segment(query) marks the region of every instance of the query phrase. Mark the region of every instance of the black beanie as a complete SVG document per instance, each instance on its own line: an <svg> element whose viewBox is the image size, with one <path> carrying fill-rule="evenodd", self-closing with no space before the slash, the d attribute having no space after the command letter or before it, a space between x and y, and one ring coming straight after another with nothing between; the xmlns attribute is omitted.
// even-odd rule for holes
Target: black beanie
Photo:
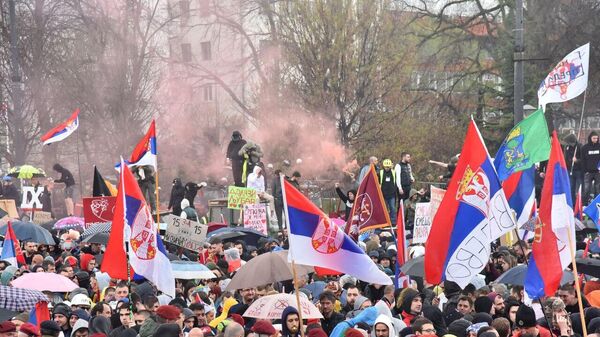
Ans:
<svg viewBox="0 0 600 337"><path fill-rule="evenodd" d="M493 305L493 301L486 296L479 296L474 302L474 308L476 313L482 312L486 313L490 313Z"/></svg>
<svg viewBox="0 0 600 337"><path fill-rule="evenodd" d="M516 326L519 328L527 328L536 326L536 318L534 310L532 308L522 304L519 308L516 314Z"/></svg>
<svg viewBox="0 0 600 337"><path fill-rule="evenodd" d="M471 324L472 323L464 319L458 319L451 323L448 327L448 333L456 336L457 337L466 337L467 333L466 331L467 329Z"/></svg>

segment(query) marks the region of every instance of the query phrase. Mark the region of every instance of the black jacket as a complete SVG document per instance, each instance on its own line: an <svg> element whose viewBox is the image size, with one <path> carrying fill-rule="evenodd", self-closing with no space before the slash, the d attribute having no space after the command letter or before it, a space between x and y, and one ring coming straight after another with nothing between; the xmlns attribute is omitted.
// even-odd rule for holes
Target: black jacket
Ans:
<svg viewBox="0 0 600 337"><path fill-rule="evenodd" d="M591 143L591 137L599 135L595 132L591 132L588 138L588 143L583 146L581 150L582 165L584 172L598 172L598 164L600 160L600 141L596 143Z"/></svg>
<svg viewBox="0 0 600 337"><path fill-rule="evenodd" d="M345 318L343 314L337 312L333 312L329 318L322 318L321 321L321 326L328 336L330 335L337 324L345 320Z"/></svg>
<svg viewBox="0 0 600 337"><path fill-rule="evenodd" d="M381 188L382 193L384 198L388 199L396 196L397 187L396 182L397 176L396 178L393 170L385 171L387 170L380 170L379 177Z"/></svg>
<svg viewBox="0 0 600 337"><path fill-rule="evenodd" d="M75 181L73 176L71 172L67 169L62 167L59 168L61 169L55 170L60 173L61 173L61 175L60 179L54 181L57 183L65 183L66 187L69 187L75 185Z"/></svg>
<svg viewBox="0 0 600 337"><path fill-rule="evenodd" d="M183 200L185 193L185 189L180 180L177 180L173 185L171 192L168 208L176 208L176 209L180 208L181 202Z"/></svg>
<svg viewBox="0 0 600 337"><path fill-rule="evenodd" d="M246 144L246 140L242 139L238 139L240 140L231 140L228 146L226 154L229 159L233 162L237 162L239 163L243 162L243 156L239 155L239 152L244 145Z"/></svg>

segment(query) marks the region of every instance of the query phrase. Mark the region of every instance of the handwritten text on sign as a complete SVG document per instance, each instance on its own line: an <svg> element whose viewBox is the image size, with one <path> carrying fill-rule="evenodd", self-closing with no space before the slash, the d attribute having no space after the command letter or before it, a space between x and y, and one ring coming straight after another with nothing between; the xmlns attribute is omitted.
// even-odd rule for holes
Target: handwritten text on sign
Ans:
<svg viewBox="0 0 600 337"><path fill-rule="evenodd" d="M208 226L173 215L165 216L167 227L164 237L164 240L192 251L200 251L207 235Z"/></svg>
<svg viewBox="0 0 600 337"><path fill-rule="evenodd" d="M413 239L413 243L425 243L429 234L431 226L430 203L417 203L415 209L414 230Z"/></svg>
<svg viewBox="0 0 600 337"><path fill-rule="evenodd" d="M265 205L259 204L254 204L250 205L244 205L243 218L244 227L246 228L253 229L266 235L267 235L267 218L266 209Z"/></svg>
<svg viewBox="0 0 600 337"><path fill-rule="evenodd" d="M438 188L432 185L430 190L431 194L430 207L430 216L433 222L433 220L435 215L441 203L445 193L445 189Z"/></svg>
<svg viewBox="0 0 600 337"><path fill-rule="evenodd" d="M256 203L256 197L257 199L256 190L249 188L245 188L233 186L229 186L228 191L228 208L233 209L242 209L243 205L248 204L252 204Z"/></svg>

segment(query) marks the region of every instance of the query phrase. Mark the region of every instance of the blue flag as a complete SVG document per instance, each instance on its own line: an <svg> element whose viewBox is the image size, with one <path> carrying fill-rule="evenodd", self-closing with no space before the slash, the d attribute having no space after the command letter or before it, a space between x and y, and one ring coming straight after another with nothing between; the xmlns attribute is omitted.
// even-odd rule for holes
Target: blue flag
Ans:
<svg viewBox="0 0 600 337"><path fill-rule="evenodd" d="M598 194L590 203L589 205L584 208L583 213L585 213L596 225L596 227L600 229L599 221L600 213L600 194Z"/></svg>

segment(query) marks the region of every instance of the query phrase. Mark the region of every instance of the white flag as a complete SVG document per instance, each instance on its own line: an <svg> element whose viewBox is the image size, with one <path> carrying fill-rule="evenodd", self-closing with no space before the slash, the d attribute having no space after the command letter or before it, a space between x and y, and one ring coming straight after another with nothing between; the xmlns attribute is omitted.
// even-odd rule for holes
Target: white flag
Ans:
<svg viewBox="0 0 600 337"><path fill-rule="evenodd" d="M545 109L546 103L564 102L575 98L586 90L588 81L589 65L589 51L590 53L589 42L573 51L561 60L550 72L540 85L538 92L538 105Z"/></svg>

